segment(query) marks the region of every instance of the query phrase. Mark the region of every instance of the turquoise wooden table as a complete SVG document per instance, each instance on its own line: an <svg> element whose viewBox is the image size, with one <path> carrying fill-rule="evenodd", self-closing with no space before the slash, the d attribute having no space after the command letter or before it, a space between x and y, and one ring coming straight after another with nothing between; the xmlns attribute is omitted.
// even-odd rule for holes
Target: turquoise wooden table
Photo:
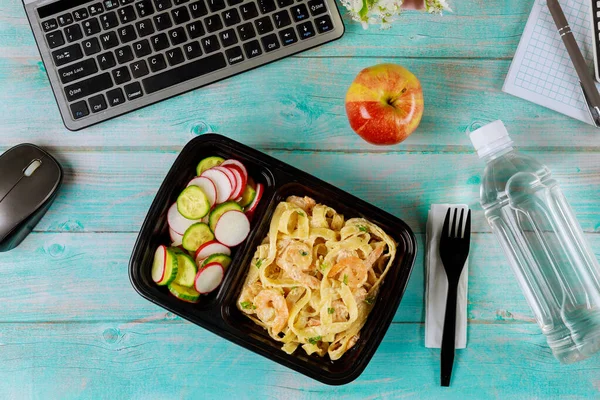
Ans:
<svg viewBox="0 0 600 400"><path fill-rule="evenodd" d="M483 165L473 153L466 131L483 123L502 118L519 148L549 165L563 186L597 257L600 253L600 133L586 125L501 92L501 86L534 0L452 0L455 12L442 17L409 12L388 31L366 30L346 18L347 32L339 41L79 132L70 132L63 127L20 0L0 1L0 152L22 142L34 142L54 153L66 170L64 185L53 207L33 232L17 249L0 255L0 398L56 399L273 398L478 398L485 399L600 398L600 356L569 366L560 365L552 355L483 216L477 198ZM190 324L141 298L130 285L127 272L130 253L144 216L171 163L187 141L206 132L219 132L322 178L404 219L415 230L421 251L405 295L385 339L361 378L343 387L329 387L299 375ZM423 245L427 211L431 203L467 203L476 210L469 275L468 348L457 353L451 388L439 388L439 350L424 349L423 300ZM351 132L344 112L344 94L358 70L382 62L396 62L412 70L423 82L426 112L419 130L400 146L372 147Z"/></svg>

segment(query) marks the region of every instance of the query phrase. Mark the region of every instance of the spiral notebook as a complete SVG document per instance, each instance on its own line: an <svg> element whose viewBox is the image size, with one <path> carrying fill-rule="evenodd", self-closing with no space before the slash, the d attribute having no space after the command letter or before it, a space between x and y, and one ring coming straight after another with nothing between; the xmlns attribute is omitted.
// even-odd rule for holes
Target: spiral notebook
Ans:
<svg viewBox="0 0 600 400"><path fill-rule="evenodd" d="M579 82L578 77L548 9L545 0L536 0L504 83L503 91L587 123L593 125ZM593 66L593 34L590 15L592 0L561 0L560 3L567 18L579 46L589 66Z"/></svg>

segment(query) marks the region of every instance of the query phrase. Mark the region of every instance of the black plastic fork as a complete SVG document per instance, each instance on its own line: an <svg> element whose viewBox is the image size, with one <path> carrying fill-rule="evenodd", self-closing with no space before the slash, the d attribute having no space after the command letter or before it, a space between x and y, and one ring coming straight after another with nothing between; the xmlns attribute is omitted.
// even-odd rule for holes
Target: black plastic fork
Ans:
<svg viewBox="0 0 600 400"><path fill-rule="evenodd" d="M451 377L455 353L455 337L457 298L457 291L459 282L464 265L469 253L470 243L471 219L471 211L468 210L463 234L463 224L464 208L460 213L460 218L457 226L457 215L458 209L450 208L446 214L440 239L439 252L448 280L448 288L444 323L441 350L441 386L449 386ZM451 229L450 227L451 211L454 210Z"/></svg>

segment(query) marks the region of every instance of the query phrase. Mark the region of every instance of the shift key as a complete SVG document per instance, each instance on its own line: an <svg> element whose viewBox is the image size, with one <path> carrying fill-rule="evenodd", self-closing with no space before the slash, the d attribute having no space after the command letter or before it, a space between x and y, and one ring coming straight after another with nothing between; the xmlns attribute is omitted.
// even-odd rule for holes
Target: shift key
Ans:
<svg viewBox="0 0 600 400"><path fill-rule="evenodd" d="M51 53L56 66L61 66L63 65L79 59L83 57L83 54L80 45L77 43L73 44L55 51Z"/></svg>
<svg viewBox="0 0 600 400"><path fill-rule="evenodd" d="M64 88L67 100L70 102L96 93L107 89L113 86L112 80L109 73L107 72L76 83Z"/></svg>

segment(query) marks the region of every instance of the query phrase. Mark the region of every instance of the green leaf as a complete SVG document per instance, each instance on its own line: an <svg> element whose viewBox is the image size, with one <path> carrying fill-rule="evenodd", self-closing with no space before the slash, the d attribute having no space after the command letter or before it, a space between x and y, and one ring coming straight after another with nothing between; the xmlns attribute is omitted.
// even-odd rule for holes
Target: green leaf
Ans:
<svg viewBox="0 0 600 400"><path fill-rule="evenodd" d="M367 232L369 231L367 227L362 225L359 225L358 228L361 232Z"/></svg>
<svg viewBox="0 0 600 400"><path fill-rule="evenodd" d="M374 296L371 296L367 297L364 301L366 304L371 305L375 302L375 298Z"/></svg>
<svg viewBox="0 0 600 400"><path fill-rule="evenodd" d="M243 309L256 309L256 307L252 302L248 301L245 301L240 303Z"/></svg>
<svg viewBox="0 0 600 400"><path fill-rule="evenodd" d="M348 275L346 274L344 274L343 279L343 283L346 285L348 285Z"/></svg>
<svg viewBox="0 0 600 400"><path fill-rule="evenodd" d="M309 253L303 250L300 250L300 254L303 256L307 256L308 254Z"/></svg>
<svg viewBox="0 0 600 400"><path fill-rule="evenodd" d="M321 340L323 338L320 336L315 336L317 337L312 337L308 339L308 341L309 343L314 345L315 344Z"/></svg>
<svg viewBox="0 0 600 400"><path fill-rule="evenodd" d="M328 264L324 262L322 263L321 264L319 268L322 270L324 270L328 268Z"/></svg>
<svg viewBox="0 0 600 400"><path fill-rule="evenodd" d="M334 314L335 311L334 308L329 308L327 309L328 313L329 314Z"/></svg>
<svg viewBox="0 0 600 400"><path fill-rule="evenodd" d="M260 268L262 265L263 260L261 259L260 259L256 262L255 266L260 269Z"/></svg>

